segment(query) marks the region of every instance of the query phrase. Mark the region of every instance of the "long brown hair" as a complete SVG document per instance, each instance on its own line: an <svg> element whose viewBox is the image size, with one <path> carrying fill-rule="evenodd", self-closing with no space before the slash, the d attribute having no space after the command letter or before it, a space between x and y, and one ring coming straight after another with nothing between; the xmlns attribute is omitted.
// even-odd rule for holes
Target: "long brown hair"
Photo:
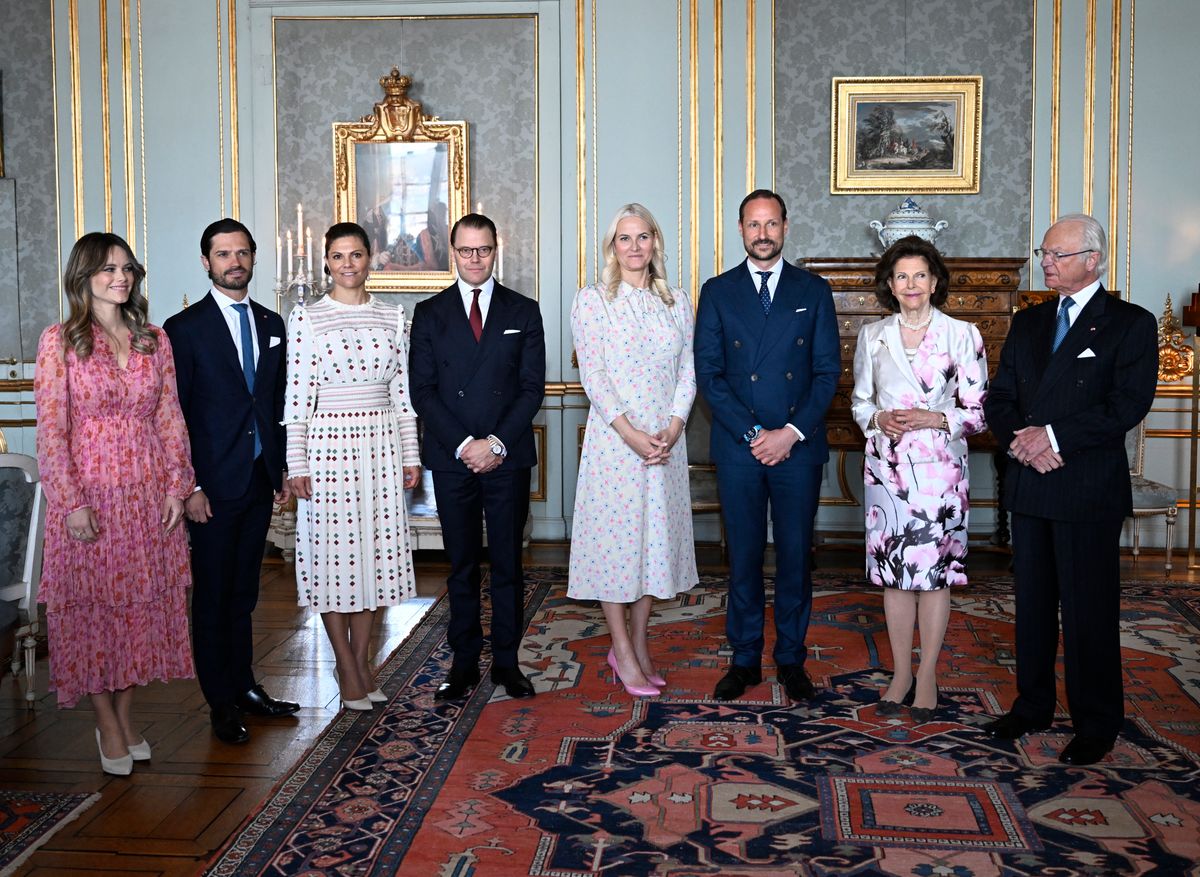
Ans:
<svg viewBox="0 0 1200 877"><path fill-rule="evenodd" d="M131 335L131 348L143 354L153 353L157 347L157 338L148 326L148 302L141 290L141 283L145 276L145 269L136 259L126 241L118 235L106 232L92 232L84 235L76 242L69 256L63 277L63 285L70 312L63 324L64 343L73 349L79 359L87 358L93 351L92 325L93 321L91 278L107 264L109 251L116 247L124 251L133 267L134 280L132 289L126 302L120 306L121 316Z"/></svg>

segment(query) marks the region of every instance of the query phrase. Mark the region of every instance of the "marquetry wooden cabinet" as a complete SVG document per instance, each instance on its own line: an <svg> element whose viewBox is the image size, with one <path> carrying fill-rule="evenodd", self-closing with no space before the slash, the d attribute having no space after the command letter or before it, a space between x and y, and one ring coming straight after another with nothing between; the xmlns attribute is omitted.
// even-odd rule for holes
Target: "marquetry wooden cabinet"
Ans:
<svg viewBox="0 0 1200 877"><path fill-rule="evenodd" d="M862 450L865 440L850 414L853 383L853 364L858 333L863 324L877 320L889 313L876 299L874 288L874 271L877 260L873 258L813 258L799 262L800 266L823 277L831 284L838 319L842 371L836 394L827 418L828 437L832 448L841 451ZM990 374L994 374L1001 347L1009 329L1012 314L1020 304L1018 289L1021 268L1026 260L1021 258L946 258L950 274L949 297L943 308L951 316L973 322L978 327L987 350ZM971 448L991 451L995 445L989 432L970 440Z"/></svg>

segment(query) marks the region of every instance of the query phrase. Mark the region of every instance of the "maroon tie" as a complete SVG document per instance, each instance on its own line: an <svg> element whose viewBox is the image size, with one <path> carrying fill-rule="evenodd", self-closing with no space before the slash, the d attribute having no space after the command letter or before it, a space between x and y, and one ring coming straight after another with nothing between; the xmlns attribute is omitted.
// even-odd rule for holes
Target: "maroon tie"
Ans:
<svg viewBox="0 0 1200 877"><path fill-rule="evenodd" d="M476 342L480 340L483 329L483 319L479 303L480 289L477 288L472 290L473 296L469 314L469 322L473 332Z"/></svg>

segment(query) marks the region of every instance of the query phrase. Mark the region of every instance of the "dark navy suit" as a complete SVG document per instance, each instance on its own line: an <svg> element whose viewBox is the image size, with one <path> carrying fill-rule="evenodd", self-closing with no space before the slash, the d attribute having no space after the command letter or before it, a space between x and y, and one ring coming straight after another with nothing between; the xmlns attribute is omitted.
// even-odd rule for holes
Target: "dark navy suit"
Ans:
<svg viewBox="0 0 1200 877"><path fill-rule="evenodd" d="M479 342L474 338L457 284L415 306L410 343L410 392L423 428L421 461L432 472L443 540L452 567L447 582L450 611L448 638L457 668L477 667L484 640L480 617L480 555L483 519L487 525L492 611L491 640L494 666L516 668L518 646L524 630L522 540L529 507L530 472L537 459L532 422L541 405L545 387L545 339L538 302L496 283ZM508 450L500 466L480 476L473 473L454 454L464 439L495 435Z"/></svg>
<svg viewBox="0 0 1200 877"><path fill-rule="evenodd" d="M188 428L197 483L211 502L212 518L204 524L188 521L193 565L192 624L193 648L198 679L207 701L214 706L230 704L254 687L251 614L257 604L261 563L272 510L273 493L282 488L285 440L282 418L286 372L284 323L278 314L248 299L259 350L253 394L248 390L238 351L212 292L193 305L165 321L164 328L171 341L176 366L180 403ZM262 446L258 458L254 454L255 428Z"/></svg>
<svg viewBox="0 0 1200 877"><path fill-rule="evenodd" d="M770 505L777 566L774 607L776 634L774 658L777 665L805 663L805 639L811 612L811 545L823 466L829 457L824 418L834 394L841 368L837 327L831 290L827 281L785 262L768 316L764 312L746 261L705 283L701 291L694 344L698 388L712 409L711 455L716 467L730 562L727 633L735 665L759 668L764 644L765 601L762 569L767 533L767 510ZM774 430L792 423L805 437L793 446L789 458L770 468L756 461L743 435L755 425Z"/></svg>
<svg viewBox="0 0 1200 877"><path fill-rule="evenodd" d="M984 407L986 419L1001 448L1009 447L1018 428L1051 425L1065 465L1043 474L1028 466L1008 464L1003 497L1012 512L1016 607L1017 698L1011 712L1036 724L1050 723L1056 704L1055 670L1060 602L1064 647L1067 700L1076 733L1104 740L1115 740L1123 721L1119 628L1119 546L1123 519L1133 511L1125 434L1143 419L1153 403L1157 378L1157 324L1151 312L1106 293L1102 286L1084 306L1056 352L1052 352L1059 297L1015 314Z"/></svg>

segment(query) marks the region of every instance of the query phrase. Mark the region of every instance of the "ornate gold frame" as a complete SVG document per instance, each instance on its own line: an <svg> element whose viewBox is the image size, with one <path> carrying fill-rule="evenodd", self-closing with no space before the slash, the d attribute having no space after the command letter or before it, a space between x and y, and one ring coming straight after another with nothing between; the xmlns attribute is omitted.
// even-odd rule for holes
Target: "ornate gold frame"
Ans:
<svg viewBox="0 0 1200 877"><path fill-rule="evenodd" d="M446 144L447 150L447 229L469 211L469 168L466 121L445 121L423 114L421 103L407 96L412 80L394 67L389 74L378 79L385 97L375 104L372 114L363 117L357 122L333 122L334 198L335 221L359 221L357 174L355 148L361 144L416 143ZM447 270L373 270L366 287L373 292L430 292L442 290L454 280L453 260L447 247Z"/></svg>
<svg viewBox="0 0 1200 877"><path fill-rule="evenodd" d="M983 82L981 76L941 76L937 77L833 77L832 82L831 168L831 194L979 193L980 188L980 156ZM856 140L856 112L859 103L914 103L932 100L955 103L953 166L949 169L925 169L861 170L854 167Z"/></svg>

